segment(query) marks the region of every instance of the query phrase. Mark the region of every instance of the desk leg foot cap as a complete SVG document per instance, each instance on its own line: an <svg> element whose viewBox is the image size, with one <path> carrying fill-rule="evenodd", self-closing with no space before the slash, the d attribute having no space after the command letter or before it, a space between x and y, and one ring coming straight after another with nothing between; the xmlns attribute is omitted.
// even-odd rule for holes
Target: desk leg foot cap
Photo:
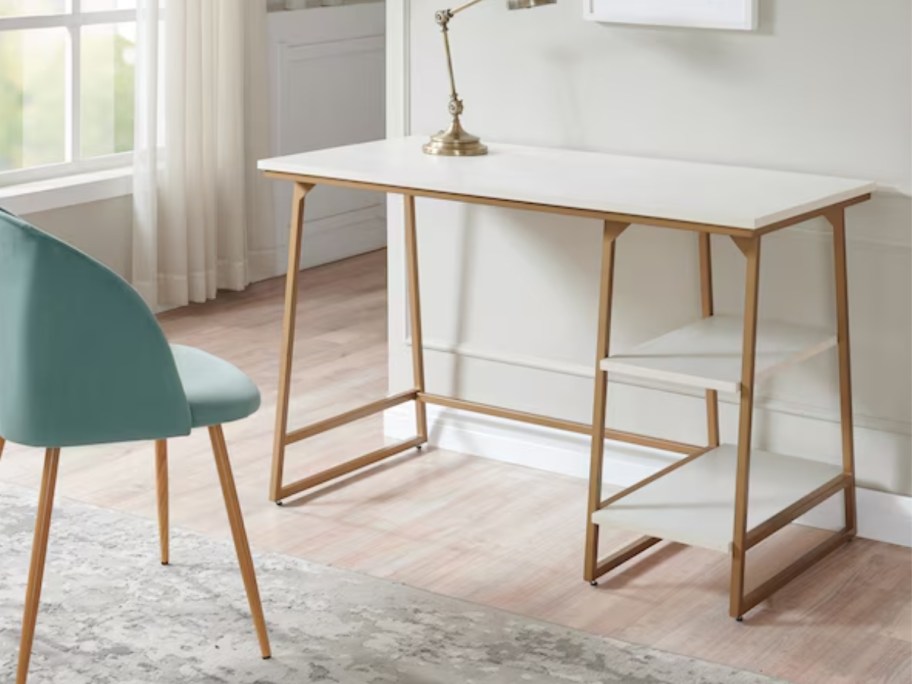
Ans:
<svg viewBox="0 0 912 684"><path fill-rule="evenodd" d="M599 583L598 582L597 580L593 580L589 582L589 585L593 587L597 587Z"/></svg>
<svg viewBox="0 0 912 684"><path fill-rule="evenodd" d="M275 502L278 507L282 507L284 506L284 502L282 501L277 501Z"/></svg>
<svg viewBox="0 0 912 684"><path fill-rule="evenodd" d="M739 616L735 618L737 622L742 623L743 621L743 616Z"/></svg>

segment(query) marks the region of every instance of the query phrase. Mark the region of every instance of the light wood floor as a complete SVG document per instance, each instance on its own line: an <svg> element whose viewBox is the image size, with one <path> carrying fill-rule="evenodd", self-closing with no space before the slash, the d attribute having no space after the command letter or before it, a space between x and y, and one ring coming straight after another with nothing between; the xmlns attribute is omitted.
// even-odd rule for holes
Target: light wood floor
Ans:
<svg viewBox="0 0 912 684"><path fill-rule="evenodd" d="M258 549L290 554L624 640L778 676L796 682L910 682L912 673L912 571L910 550L860 539L840 549L738 623L727 617L728 562L721 554L674 545L661 544L593 589L581 580L586 484L581 480L439 450L409 454L279 509L266 500L276 389L283 281L279 278L209 303L165 314L161 320L172 341L196 345L231 360L252 375L262 389L264 406L255 417L225 427L252 544ZM303 275L291 428L386 394L385 253L378 252L308 271ZM152 444L135 444L63 450L59 495L151 518L155 516ZM225 538L230 537L205 430L172 443L172 524ZM288 468L291 478L380 445L383 440L380 418L372 418L289 449ZM0 480L36 487L41 471L41 452L9 444L0 466ZM783 542L761 552L761 573L815 538L817 532L793 527ZM172 547L172 563L193 555L194 548ZM626 538L606 535L604 549Z"/></svg>

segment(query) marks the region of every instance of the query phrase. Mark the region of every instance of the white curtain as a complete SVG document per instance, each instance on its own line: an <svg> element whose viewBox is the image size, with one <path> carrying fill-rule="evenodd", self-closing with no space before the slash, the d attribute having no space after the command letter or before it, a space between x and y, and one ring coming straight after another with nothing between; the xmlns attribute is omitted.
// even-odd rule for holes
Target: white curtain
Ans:
<svg viewBox="0 0 912 684"><path fill-rule="evenodd" d="M256 159L268 156L269 145L266 55L265 0L139 0L137 33L134 196L133 284L152 307L165 308L214 298L218 289L241 290L250 283L248 257L249 245L256 245L257 233L273 231L272 199L268 187L256 170Z"/></svg>

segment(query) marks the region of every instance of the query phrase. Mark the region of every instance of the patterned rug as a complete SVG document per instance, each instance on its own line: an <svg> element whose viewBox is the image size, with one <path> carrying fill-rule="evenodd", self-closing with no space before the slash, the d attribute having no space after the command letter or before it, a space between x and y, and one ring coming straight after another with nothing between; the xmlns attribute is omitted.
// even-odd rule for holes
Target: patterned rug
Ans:
<svg viewBox="0 0 912 684"><path fill-rule="evenodd" d="M352 684L542 684L546 683L703 684L761 684L775 681L766 677L579 632L381 580L278 555L259 555L255 558L274 655L268 662L260 658L232 546L175 529L172 540L173 566L163 567L157 561L157 534L154 522L57 498L29 684L127 684L152 683L303 684L309 682ZM0 682L13 681L25 581L35 515L36 492L4 485L0 487Z"/></svg>

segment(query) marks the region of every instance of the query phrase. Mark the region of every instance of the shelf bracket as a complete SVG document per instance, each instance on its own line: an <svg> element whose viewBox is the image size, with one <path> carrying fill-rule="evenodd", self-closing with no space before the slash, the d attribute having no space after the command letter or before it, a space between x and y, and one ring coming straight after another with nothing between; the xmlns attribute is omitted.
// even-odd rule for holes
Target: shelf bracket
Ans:
<svg viewBox="0 0 912 684"><path fill-rule="evenodd" d="M629 223L617 222L606 220L604 223L604 230L603 235L607 240L614 241L631 225Z"/></svg>
<svg viewBox="0 0 912 684"><path fill-rule="evenodd" d="M732 240L745 257L749 257L758 247L759 238L755 237L745 237L731 236Z"/></svg>

